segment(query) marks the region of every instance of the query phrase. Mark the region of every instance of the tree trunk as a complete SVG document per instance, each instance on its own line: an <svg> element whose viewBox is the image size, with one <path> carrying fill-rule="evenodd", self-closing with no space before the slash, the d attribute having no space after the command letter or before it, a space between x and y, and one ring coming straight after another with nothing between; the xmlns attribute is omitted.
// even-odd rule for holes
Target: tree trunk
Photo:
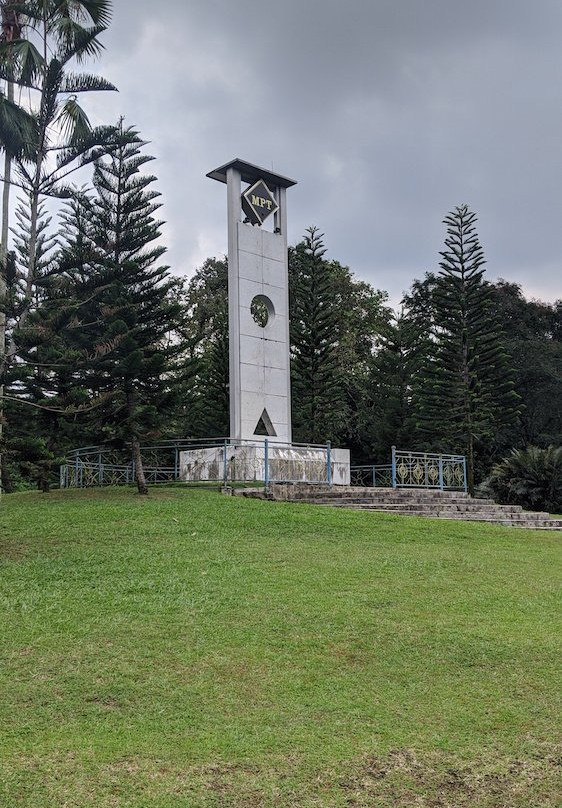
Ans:
<svg viewBox="0 0 562 808"><path fill-rule="evenodd" d="M3 264L6 260L8 239L9 217L9 204L11 185L11 173L12 159L9 153L5 152L3 186L2 211L1 244L1 259ZM8 82L7 89L7 100L13 103L14 99L14 90L12 82Z"/></svg>
<svg viewBox="0 0 562 808"><path fill-rule="evenodd" d="M8 465L8 459L6 453L3 451L0 460L1 473L2 481L2 486L4 493L13 493L14 489L9 470Z"/></svg>
<svg viewBox="0 0 562 808"><path fill-rule="evenodd" d="M6 316L3 307L7 291L6 276L9 218L9 206L11 179L11 170L12 160L10 155L6 150L5 154L2 202L2 218L0 246L0 368L4 368L4 363L6 347ZM0 453L4 430L3 419L3 406L4 388L3 379L0 379ZM3 490L7 490L6 482L4 478L5 466L1 461L0 455L0 497ZM13 102L14 96L13 82L8 82L7 86L8 94L8 100Z"/></svg>
<svg viewBox="0 0 562 808"><path fill-rule="evenodd" d="M469 435L467 465L467 487L469 495L473 497L475 492L474 475L474 437L471 430Z"/></svg>
<svg viewBox="0 0 562 808"><path fill-rule="evenodd" d="M144 473L141 450L140 449L140 443L136 435L132 440L132 448L133 458L135 465L135 476L139 495L148 495L148 489Z"/></svg>

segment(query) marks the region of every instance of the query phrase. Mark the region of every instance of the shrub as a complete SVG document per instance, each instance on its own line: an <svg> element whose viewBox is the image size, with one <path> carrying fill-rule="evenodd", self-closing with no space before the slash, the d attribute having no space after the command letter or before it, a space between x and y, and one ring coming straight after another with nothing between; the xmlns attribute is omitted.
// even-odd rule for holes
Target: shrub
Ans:
<svg viewBox="0 0 562 808"><path fill-rule="evenodd" d="M505 504L519 504L525 508L543 510L553 513L562 512L562 447L551 446L546 449L531 446L521 450L513 450L511 454L501 462L493 467L485 485L498 502Z"/></svg>

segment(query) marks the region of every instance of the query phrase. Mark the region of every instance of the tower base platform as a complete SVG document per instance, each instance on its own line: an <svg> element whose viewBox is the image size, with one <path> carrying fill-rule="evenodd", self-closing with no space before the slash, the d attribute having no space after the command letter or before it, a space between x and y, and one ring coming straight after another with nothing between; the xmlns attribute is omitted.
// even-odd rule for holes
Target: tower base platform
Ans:
<svg viewBox="0 0 562 808"><path fill-rule="evenodd" d="M326 447L312 447L277 444L269 442L248 444L232 442L221 445L187 450L180 452L180 469L179 480L186 482L221 482L225 485L234 482L262 482L266 484L275 482L294 483L319 483L337 485L350 485L350 452L346 449L334 449Z"/></svg>

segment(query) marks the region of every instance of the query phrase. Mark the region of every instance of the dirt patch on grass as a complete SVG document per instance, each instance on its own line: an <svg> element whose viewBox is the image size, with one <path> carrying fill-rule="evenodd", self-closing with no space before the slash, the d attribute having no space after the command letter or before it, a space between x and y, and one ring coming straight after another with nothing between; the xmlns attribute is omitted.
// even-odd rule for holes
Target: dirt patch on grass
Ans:
<svg viewBox="0 0 562 808"><path fill-rule="evenodd" d="M345 796L345 805L351 808L390 807L399 808L459 808L464 805L473 808L526 808L530 805L552 808L559 805L560 779L562 772L560 750L552 750L531 758L497 759L486 757L471 761L455 761L443 753L420 754L412 750L393 750L381 758L369 758L357 772L338 783Z"/></svg>
<svg viewBox="0 0 562 808"><path fill-rule="evenodd" d="M93 705L103 710L115 710L119 709L120 705L114 698L110 697L93 697L86 699L86 703Z"/></svg>
<svg viewBox="0 0 562 808"><path fill-rule="evenodd" d="M15 759L4 770L7 796L12 799L5 804L50 808L54 805L79 805L83 808L111 808L122 805L138 808L146 806L188 806L194 808L350 808L557 808L559 804L560 753L551 749L511 758L486 755L470 760L461 760L443 752L425 753L410 749L395 749L385 755L325 768L312 766L297 758L287 758L268 765L245 762L223 762L183 766L176 760L135 757L99 765L93 754L81 758L69 753L49 759Z"/></svg>
<svg viewBox="0 0 562 808"><path fill-rule="evenodd" d="M381 757L369 757L359 764L343 764L329 771L303 770L298 760L288 760L273 767L227 762L190 767L185 771L172 766L138 764L128 760L110 768L113 779L120 773L126 778L146 778L160 794L188 799L194 804L219 808L333 808L494 808L559 808L561 761L560 753L553 749L524 758L495 758L491 755L467 761L458 760L446 752L423 753L408 749L396 749Z"/></svg>

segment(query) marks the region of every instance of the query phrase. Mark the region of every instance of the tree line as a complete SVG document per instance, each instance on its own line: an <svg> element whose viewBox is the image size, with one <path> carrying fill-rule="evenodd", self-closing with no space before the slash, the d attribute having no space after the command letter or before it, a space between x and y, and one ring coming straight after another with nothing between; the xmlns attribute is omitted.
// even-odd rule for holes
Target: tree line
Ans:
<svg viewBox="0 0 562 808"><path fill-rule="evenodd" d="M562 301L552 305L525 298L519 285L503 280L492 283L484 277L484 254L476 233L476 215L462 204L445 217L446 236L439 269L414 282L396 314L387 304L387 294L356 278L346 265L326 258L323 234L311 226L300 243L289 250L291 373L294 441L331 443L350 448L355 463L388 463L392 444L411 450L466 454L472 488L513 448L559 444L562 428ZM209 259L195 274L184 290L187 333L191 342L192 375L186 392L185 433L196 435L227 434L228 415L227 260Z"/></svg>
<svg viewBox="0 0 562 808"><path fill-rule="evenodd" d="M164 437L207 437L228 435L228 271L226 259L210 258L188 280L175 278L162 262L165 249L160 243L159 196L140 132L120 121L110 126L92 127L78 98L89 92L115 89L105 79L76 71L75 65L100 54L100 36L110 21L109 0L81 0L68 4L43 0L37 2L1 4L0 76L6 89L0 95L0 143L4 152L2 237L0 253L0 370L1 474L4 491L32 482L46 490L56 479L59 464L71 447L102 444L128 448L135 454L138 491L147 492L139 444ZM486 280L484 252L478 238L475 213L462 204L446 215L444 245L434 271L413 282L397 313L390 308L386 293L356 278L348 267L327 257L323 233L311 226L289 253L291 370L294 441L349 446L354 462L388 462L391 444L413 450L467 454L471 489L513 448L559 444L562 430L562 305L526 300L518 284ZM25 108L14 101L14 87L25 87L31 100ZM15 187L20 197L13 222L9 222L10 194Z"/></svg>

